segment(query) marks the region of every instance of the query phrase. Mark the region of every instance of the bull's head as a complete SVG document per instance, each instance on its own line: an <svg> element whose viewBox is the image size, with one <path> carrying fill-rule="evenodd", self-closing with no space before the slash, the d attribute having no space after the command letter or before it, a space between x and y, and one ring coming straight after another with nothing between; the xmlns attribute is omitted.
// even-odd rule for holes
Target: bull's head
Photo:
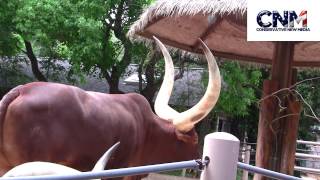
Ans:
<svg viewBox="0 0 320 180"><path fill-rule="evenodd" d="M63 165L47 162L42 162L36 161L38 162L30 162L19 165L15 167L2 176L3 177L13 177L30 176L51 175L58 174L62 175L63 174L77 174L81 172L77 170ZM106 151L102 156L97 162L92 170L92 172L102 171L105 167L113 152L116 150L120 143L118 142Z"/></svg>
<svg viewBox="0 0 320 180"><path fill-rule="evenodd" d="M216 61L208 47L200 40L208 63L209 73L209 80L207 89L204 96L195 106L188 110L180 113L169 107L168 103L173 88L174 80L174 68L172 60L169 53L163 44L156 38L154 38L163 53L165 61L165 73L163 82L157 96L155 103L155 111L158 116L156 117L161 120L156 119L158 129L154 126L148 135L150 140L148 148L144 147L145 149L142 154L146 154L150 153L157 154L157 156L144 157L144 155L139 156L143 159L141 164L171 162L175 161L188 160L192 158L198 158L198 148L197 144L198 140L198 136L194 129L195 124L202 120L212 109L216 103L220 93L221 81L219 70Z"/></svg>
<svg viewBox="0 0 320 180"><path fill-rule="evenodd" d="M220 93L221 85L221 79L219 69L217 65L216 61L213 55L210 50L202 40L200 40L205 55L208 63L209 76L209 80L207 89L204 96L202 98L195 106L188 110L184 112L180 113L171 108L168 104L171 93L173 88L174 78L174 68L172 60L169 53L165 47L158 39L154 37L156 42L160 48L164 56L165 62L165 72L164 79L155 102L155 111L159 117L172 122L178 131L183 132L188 132L193 128L195 124L203 119L212 109L215 105L218 99Z"/></svg>

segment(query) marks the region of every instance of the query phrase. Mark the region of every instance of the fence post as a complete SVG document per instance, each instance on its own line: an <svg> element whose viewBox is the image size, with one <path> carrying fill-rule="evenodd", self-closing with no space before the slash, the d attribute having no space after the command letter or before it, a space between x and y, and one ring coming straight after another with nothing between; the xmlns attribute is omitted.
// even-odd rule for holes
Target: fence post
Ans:
<svg viewBox="0 0 320 180"><path fill-rule="evenodd" d="M182 169L181 176L184 177L186 176L186 169Z"/></svg>
<svg viewBox="0 0 320 180"><path fill-rule="evenodd" d="M201 175L200 180L235 180L237 173L237 166L239 150L239 146L240 144L239 139L232 135L224 132L217 132L209 134L205 137L203 152L203 160L206 156L209 157L210 161L208 165L204 170Z"/></svg>
<svg viewBox="0 0 320 180"><path fill-rule="evenodd" d="M251 147L250 145L246 145L245 143L244 154L245 154L244 157L244 163L249 164L250 164L250 157ZM242 180L248 180L248 171L244 170L243 169Z"/></svg>

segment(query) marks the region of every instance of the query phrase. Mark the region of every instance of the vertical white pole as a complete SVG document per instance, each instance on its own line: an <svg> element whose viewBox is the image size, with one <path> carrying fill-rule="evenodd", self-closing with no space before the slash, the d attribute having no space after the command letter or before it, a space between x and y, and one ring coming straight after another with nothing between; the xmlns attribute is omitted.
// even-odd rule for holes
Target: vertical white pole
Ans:
<svg viewBox="0 0 320 180"><path fill-rule="evenodd" d="M216 133L208 134L205 138L203 153L203 160L206 156L209 157L210 161L208 165L204 170L201 175L200 180L236 180L237 170L237 166L239 151L239 147L240 143L239 139L232 135L224 132L214 132Z"/></svg>
<svg viewBox="0 0 320 180"><path fill-rule="evenodd" d="M186 176L186 169L182 169L181 176L184 177Z"/></svg>
<svg viewBox="0 0 320 180"><path fill-rule="evenodd" d="M251 146L249 145L245 145L245 150L244 163L249 164L250 164L250 158ZM248 171L244 170L243 169L242 180L248 180Z"/></svg>

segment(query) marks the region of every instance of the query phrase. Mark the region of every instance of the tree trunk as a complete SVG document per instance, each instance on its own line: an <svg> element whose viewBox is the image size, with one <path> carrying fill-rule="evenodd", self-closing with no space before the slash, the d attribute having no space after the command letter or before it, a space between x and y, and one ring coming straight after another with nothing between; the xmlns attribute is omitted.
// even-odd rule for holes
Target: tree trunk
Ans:
<svg viewBox="0 0 320 180"><path fill-rule="evenodd" d="M117 72L117 68L115 65L112 69L111 75L107 72L104 73L104 76L107 81L107 82L109 86L109 93L112 94L121 94L125 93L123 92L119 89L119 85L120 77Z"/></svg>
<svg viewBox="0 0 320 180"><path fill-rule="evenodd" d="M124 49L124 54L119 64L116 64L112 67L111 74L106 73L105 76L109 85L109 93L116 94L121 93L125 93L121 91L119 89L119 84L120 78L122 74L126 69L130 63L131 62L131 58L132 56L130 51L131 51L132 44L131 43L126 37L126 35L124 31L121 27L121 19L116 19L115 24L116 27L113 30L115 34L116 37L122 42Z"/></svg>
<svg viewBox="0 0 320 180"><path fill-rule="evenodd" d="M124 94L124 92L120 90L118 86L119 82L120 81L111 81L113 82L109 82L109 93L112 94Z"/></svg>
<svg viewBox="0 0 320 180"><path fill-rule="evenodd" d="M37 57L35 56L33 51L31 43L28 41L24 40L25 45L26 49L26 53L31 63L31 65L32 71L37 80L42 81L46 81L46 82L48 81L42 73L39 68L38 63Z"/></svg>
<svg viewBox="0 0 320 180"><path fill-rule="evenodd" d="M155 44L153 44L153 48L151 49L147 58L148 62L145 73L146 77L147 84L145 88L143 90L142 87L142 81L141 83L142 77L142 65L141 63L138 72L139 70L139 88L140 92L149 102L152 107L153 107L153 101L154 97L160 86L162 81L155 78L156 76L156 64L158 60L159 60L161 56L160 52L156 50ZM179 64L180 68L179 73L175 75L174 80L175 80L179 79L183 77L184 69L184 65L185 59L182 59Z"/></svg>
<svg viewBox="0 0 320 180"><path fill-rule="evenodd" d="M104 77L105 77L109 86L109 93L114 94L121 94L125 93L123 92L119 89L119 85L120 79L122 74L123 73L130 63L131 57L130 48L131 50L131 43L127 44L128 43L124 44L124 54L120 63L116 65L113 66L111 71L110 73L106 72L104 73Z"/></svg>
<svg viewBox="0 0 320 180"><path fill-rule="evenodd" d="M155 69L156 62L159 56L158 57L158 53L153 50L152 51L150 57L150 59L146 68L146 72L145 72L147 84L145 88L141 91L141 94L148 100L151 105L153 104L153 99L157 91L160 84L158 83L160 82L156 82L155 77L156 74Z"/></svg>

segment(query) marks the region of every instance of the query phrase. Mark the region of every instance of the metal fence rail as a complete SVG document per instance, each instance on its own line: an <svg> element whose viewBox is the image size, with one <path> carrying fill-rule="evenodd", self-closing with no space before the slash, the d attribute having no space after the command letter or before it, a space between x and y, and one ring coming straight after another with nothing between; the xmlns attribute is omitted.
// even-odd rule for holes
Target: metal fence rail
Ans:
<svg viewBox="0 0 320 180"><path fill-rule="evenodd" d="M303 172L315 174L319 175L320 173L320 169L310 168L298 166L296 166L295 165L294 170Z"/></svg>
<svg viewBox="0 0 320 180"><path fill-rule="evenodd" d="M297 143L300 144L306 144L311 145L320 146L320 142L307 141L301 140L297 140Z"/></svg>
<svg viewBox="0 0 320 180"><path fill-rule="evenodd" d="M318 164L320 161L319 148L316 148L320 146L320 142L307 141L301 140L297 140L297 143L307 145L305 146L310 147L312 148L307 150L305 149L296 149L298 150L302 152L303 153L298 153L298 152L295 154L296 158L296 160L302 161L311 165L311 162L313 165L309 167L308 167L295 166L294 169L296 171L302 172L310 174L314 174L319 175L320 173L320 169L316 168ZM315 165L316 162L316 167ZM305 165L307 166L307 164Z"/></svg>
<svg viewBox="0 0 320 180"><path fill-rule="evenodd" d="M280 173L265 169L254 166L247 164L239 162L238 161L237 165L239 169L247 170L247 171L260 174L264 176L276 179L283 180L301 180L301 178L296 177L287 175L285 174Z"/></svg>
<svg viewBox="0 0 320 180"><path fill-rule="evenodd" d="M196 169L200 170L203 166L202 162L198 160L191 160L189 161L185 161L179 162L169 163L154 165L143 166L118 169L107 170L99 172L82 172L78 174L62 175L48 175L38 176L20 177L0 178L0 180L83 180L92 179L107 178L111 178L136 175L147 174L151 172L159 172L177 170L186 168L191 169Z"/></svg>
<svg viewBox="0 0 320 180"><path fill-rule="evenodd" d="M163 164L134 167L118 169L107 170L99 172L83 172L78 174L62 175L46 175L40 176L18 177L12 177L0 178L0 180L85 180L90 179L109 178L113 178L127 176L139 175L143 174L147 174L151 172L159 172L177 170L186 168L191 169L201 170L205 164L199 160L193 160L189 161L185 161L172 163L167 163ZM237 164L238 168L251 172L260 174L269 177L276 179L285 180L302 180L299 178L280 173L261 168L250 165L244 163L238 162Z"/></svg>
<svg viewBox="0 0 320 180"><path fill-rule="evenodd" d="M144 166L118 169L106 170L98 172L84 172L75 174L63 175L48 175L40 176L18 177L10 177L0 178L0 180L71 180L83 180L88 179L113 178L127 176L132 176L146 174L153 172L159 172L176 170L188 168L189 169L203 170L201 176L201 180L210 180L215 179L222 180L235 180L237 175L237 168L262 175L268 177L281 180L301 180L301 178L296 177L249 165L244 163L238 162L239 140L235 136L225 133L213 133L206 136L203 154L204 158L204 161L198 160L194 160L178 162Z"/></svg>
<svg viewBox="0 0 320 180"><path fill-rule="evenodd" d="M309 154L299 153L295 153L295 156L299 158L310 158L319 160L320 158L320 156L319 155Z"/></svg>

